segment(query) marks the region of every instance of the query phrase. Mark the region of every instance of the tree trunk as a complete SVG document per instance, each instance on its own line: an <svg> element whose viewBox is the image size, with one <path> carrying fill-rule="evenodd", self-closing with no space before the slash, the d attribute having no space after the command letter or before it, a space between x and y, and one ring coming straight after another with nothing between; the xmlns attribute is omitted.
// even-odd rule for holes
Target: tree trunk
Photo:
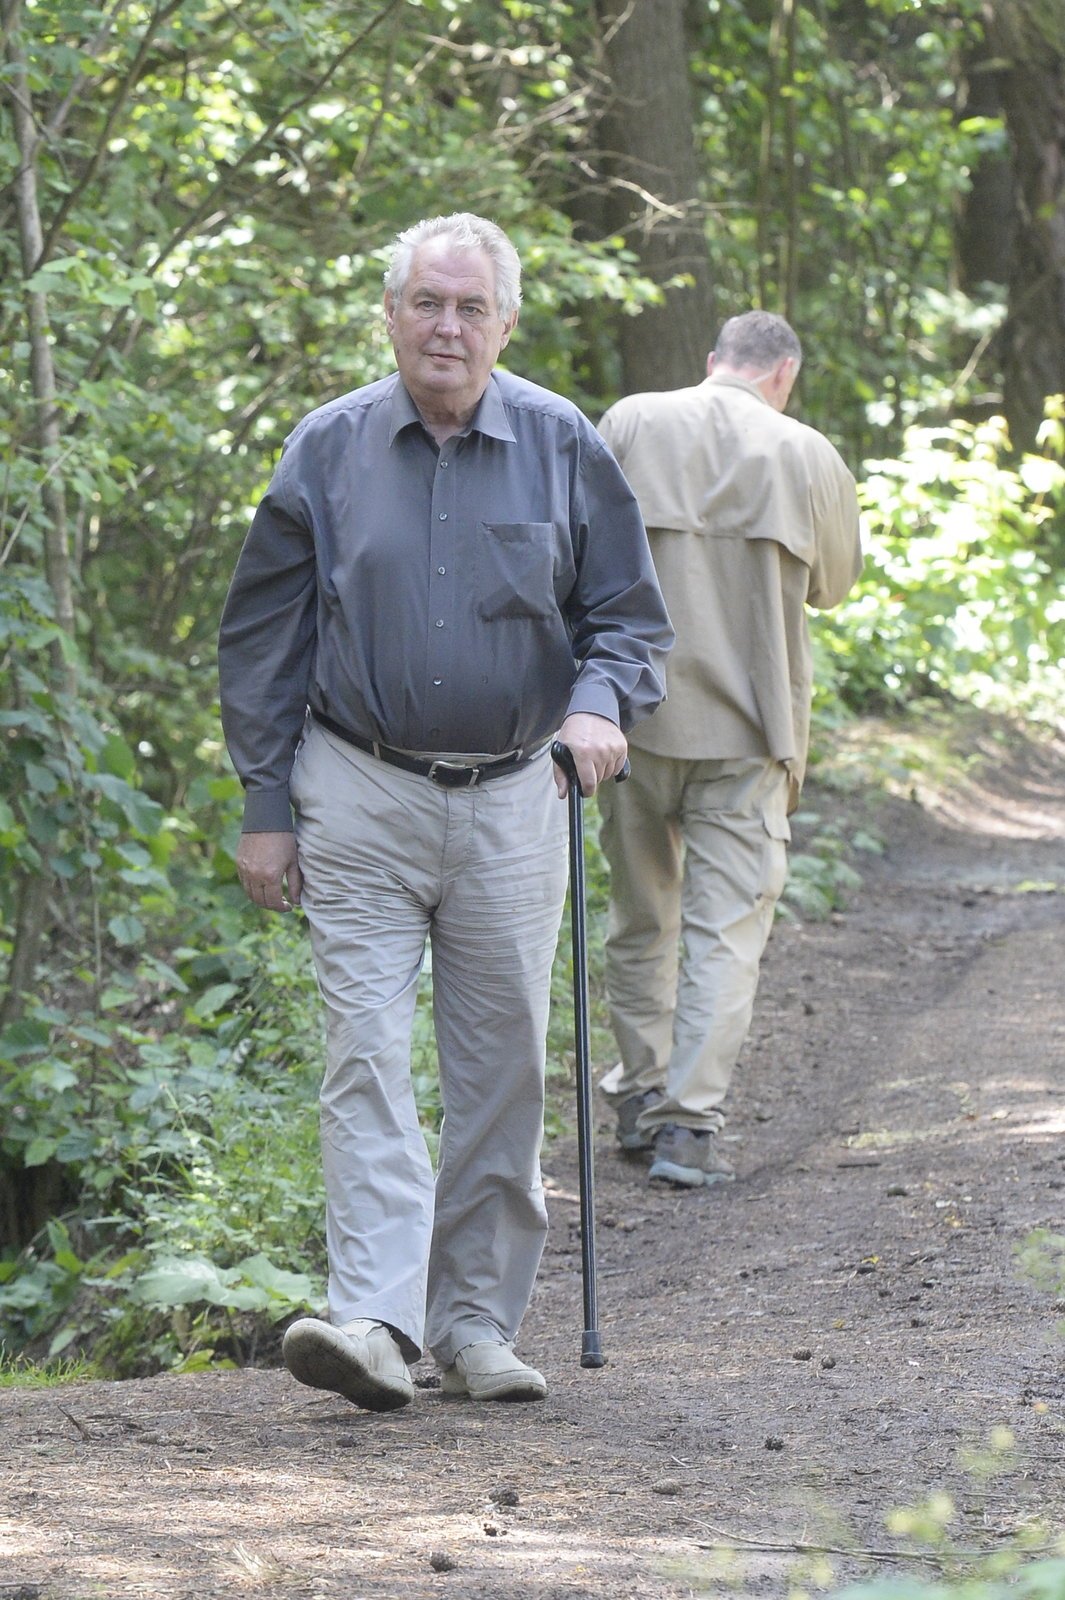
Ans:
<svg viewBox="0 0 1065 1600"><path fill-rule="evenodd" d="M954 231L955 271L958 285L965 294L977 293L983 285L1007 285L1009 278L1015 231L1015 217L1012 164L1007 150L995 150L986 152L972 168L969 190L959 205ZM997 119L1003 116L1001 66L995 60L985 37L965 55L957 116L961 119Z"/></svg>
<svg viewBox="0 0 1065 1600"><path fill-rule="evenodd" d="M618 333L624 392L666 389L699 381L705 373L705 359L715 334L709 261L695 147L683 0L597 0L610 93L599 131L603 146L602 168L608 184L604 215L609 231L620 234L638 257L642 271L662 289L662 304L645 308L638 317L620 317Z"/></svg>
<svg viewBox="0 0 1065 1600"><path fill-rule="evenodd" d="M16 889L16 908L12 940L12 950L6 977L6 986L0 1001L0 1030L22 1015L25 995L32 987L38 958L47 921L47 907L45 886L40 877L23 872Z"/></svg>
<svg viewBox="0 0 1065 1600"><path fill-rule="evenodd" d="M988 19L988 41L993 55L1002 61L1002 100L1011 148L1016 227L1009 274L1007 319L1003 339L1003 385L1004 407L1015 449L1032 449L1048 396L1065 392L1065 13L1058 0L991 0Z"/></svg>
<svg viewBox="0 0 1065 1600"><path fill-rule="evenodd" d="M45 573L59 627L70 639L75 633L74 587L71 567L66 501L59 468L62 442L56 380L46 294L28 285L44 259L44 238L38 196L38 156L40 142L21 30L21 0L3 0L2 9L5 53L10 69L7 86L20 165L13 183L25 288L26 323L31 386L35 404L35 429L38 454L45 470L40 492L45 515L44 554ZM18 910L2 1011L5 1024L21 1014L24 995L32 986L46 925L47 882L43 873L25 872L17 888ZM74 659L55 642L50 653L55 681L61 692L56 717L63 719L62 699L74 702L78 683Z"/></svg>
<svg viewBox="0 0 1065 1600"><path fill-rule="evenodd" d="M798 0L776 0L768 41L765 107L760 134L756 210L758 307L780 311L789 321L794 321L798 289L799 261L799 189L797 165L797 98L794 92L797 42ZM779 242L774 242L771 229L777 194L785 222ZM779 153L777 131L778 117L782 127Z"/></svg>
<svg viewBox="0 0 1065 1600"><path fill-rule="evenodd" d="M23 272L28 284L43 261L44 241L37 187L38 136L21 27L21 0L3 0L2 15L7 59L11 70L8 85L19 165L14 184ZM61 434L46 294L27 287L25 294L31 382L36 408L36 429L39 454L46 465L56 462L61 450ZM60 474L54 470L46 474L40 491L46 516L45 568L59 626L71 637L76 629L65 498ZM53 652L53 666L66 694L75 695L78 676L72 663L57 646Z"/></svg>

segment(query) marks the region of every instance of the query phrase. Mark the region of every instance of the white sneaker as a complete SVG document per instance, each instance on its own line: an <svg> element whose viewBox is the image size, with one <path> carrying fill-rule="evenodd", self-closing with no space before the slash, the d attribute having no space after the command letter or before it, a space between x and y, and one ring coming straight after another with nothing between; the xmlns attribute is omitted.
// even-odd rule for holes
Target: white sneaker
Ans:
<svg viewBox="0 0 1065 1600"><path fill-rule="evenodd" d="M505 1342L484 1341L470 1344L458 1352L454 1364L443 1370L441 1384L442 1394L449 1397L466 1396L475 1400L532 1401L544 1399L547 1387L546 1381L541 1373L521 1362Z"/></svg>
<svg viewBox="0 0 1065 1600"><path fill-rule="evenodd" d="M382 1413L404 1406L413 1399L414 1385L398 1345L386 1325L371 1319L356 1319L338 1328L315 1318L303 1318L292 1324L285 1333L282 1348L284 1362L292 1376L305 1385L334 1392L355 1404Z"/></svg>

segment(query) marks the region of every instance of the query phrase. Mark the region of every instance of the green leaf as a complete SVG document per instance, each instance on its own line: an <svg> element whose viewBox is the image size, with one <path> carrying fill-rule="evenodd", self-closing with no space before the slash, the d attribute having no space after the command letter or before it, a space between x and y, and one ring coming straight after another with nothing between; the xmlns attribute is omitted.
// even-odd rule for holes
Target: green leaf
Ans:
<svg viewBox="0 0 1065 1600"><path fill-rule="evenodd" d="M169 1307L203 1301L209 1304L241 1310L264 1310L269 1303L269 1296L264 1290L237 1282L238 1274L232 1269L223 1270L203 1257L161 1262L140 1276L133 1285L134 1297L148 1304Z"/></svg>
<svg viewBox="0 0 1065 1600"><path fill-rule="evenodd" d="M238 1269L250 1283L262 1289L273 1299L282 1301L287 1306L312 1304L315 1296L314 1286L306 1274L294 1273L275 1267L266 1256L260 1253L241 1262Z"/></svg>
<svg viewBox="0 0 1065 1600"><path fill-rule="evenodd" d="M46 1023L32 1019L22 1019L9 1025L0 1036L0 1055L12 1059L37 1052L48 1047L51 1035L51 1027Z"/></svg>
<svg viewBox="0 0 1065 1600"><path fill-rule="evenodd" d="M39 764L30 762L25 765L25 773L28 784L36 793L49 796L54 794L59 787L57 777L50 769Z"/></svg>
<svg viewBox="0 0 1065 1600"><path fill-rule="evenodd" d="M27 293L47 293L56 287L55 281L83 269L84 263L79 257L57 257L49 261L25 281L24 288Z"/></svg>
<svg viewBox="0 0 1065 1600"><path fill-rule="evenodd" d="M109 1033L95 1027L87 1025L75 1026L71 1031L72 1036L86 1043L103 1048L111 1047L114 1042L113 1036Z"/></svg>
<svg viewBox="0 0 1065 1600"><path fill-rule="evenodd" d="M218 1268L212 1263L202 1258L191 1257L187 1259L165 1259L148 1269L135 1280L131 1290L132 1297L139 1302L166 1308L204 1300L217 1304L226 1304L226 1293Z"/></svg>
<svg viewBox="0 0 1065 1600"><path fill-rule="evenodd" d="M185 994L189 993L189 986L167 962L149 953L145 957L142 963L142 975L155 977L162 980L167 987L179 993Z"/></svg>
<svg viewBox="0 0 1065 1600"><path fill-rule="evenodd" d="M52 1098L75 1085L78 1081L76 1072L69 1062L53 1056L34 1065L30 1070L29 1078L35 1092L42 1097Z"/></svg>
<svg viewBox="0 0 1065 1600"><path fill-rule="evenodd" d="M130 783L136 771L136 762L132 751L126 742L116 735L111 735L106 740L99 756L100 765L105 771Z"/></svg>
<svg viewBox="0 0 1065 1600"><path fill-rule="evenodd" d="M135 1002L137 998L136 990L130 987L126 987L115 984L105 987L100 996L100 1008L104 1011L119 1010Z"/></svg>
<svg viewBox="0 0 1065 1600"><path fill-rule="evenodd" d="M1012 1592L1024 1596L1028 1600L1061 1600L1065 1593L1065 1559L1058 1558L1035 1562L1018 1573Z"/></svg>
<svg viewBox="0 0 1065 1600"><path fill-rule="evenodd" d="M211 987L198 997L190 1009L192 1014L202 1019L209 1019L214 1017L225 1008L229 1001L240 992L239 986L233 983L222 983Z"/></svg>
<svg viewBox="0 0 1065 1600"><path fill-rule="evenodd" d="M129 913L123 913L110 918L107 925L110 934L117 944L124 947L132 946L142 941L145 935L144 925L138 917Z"/></svg>
<svg viewBox="0 0 1065 1600"><path fill-rule="evenodd" d="M34 1136L27 1145L22 1155L23 1164L27 1169L43 1165L53 1157L57 1147L57 1143L55 1139L42 1136Z"/></svg>
<svg viewBox="0 0 1065 1600"><path fill-rule="evenodd" d="M55 1153L57 1159L64 1163L79 1163L88 1160L95 1150L97 1141L93 1132L87 1128L76 1128L64 1133L57 1143Z"/></svg>
<svg viewBox="0 0 1065 1600"><path fill-rule="evenodd" d="M50 1359L58 1355L72 1343L78 1336L78 1330L73 1326L68 1324L57 1331L53 1336L48 1345L48 1355Z"/></svg>
<svg viewBox="0 0 1065 1600"><path fill-rule="evenodd" d="M128 1103L131 1111L138 1112L145 1110L160 1099L164 1092L164 1086L160 1081L152 1080L145 1083L139 1084L130 1093Z"/></svg>
<svg viewBox="0 0 1065 1600"><path fill-rule="evenodd" d="M122 811L130 825L136 831L146 836L154 835L159 829L165 817L163 807L114 773L97 773L86 775L86 783L97 790Z"/></svg>

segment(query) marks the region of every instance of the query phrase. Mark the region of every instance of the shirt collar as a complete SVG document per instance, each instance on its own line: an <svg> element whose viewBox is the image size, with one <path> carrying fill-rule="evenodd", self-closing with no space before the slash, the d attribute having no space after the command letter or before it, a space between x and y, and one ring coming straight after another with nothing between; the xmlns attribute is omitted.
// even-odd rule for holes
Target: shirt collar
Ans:
<svg viewBox="0 0 1065 1600"><path fill-rule="evenodd" d="M764 404L769 405L770 403L757 385L733 374L720 374L714 371L703 382L717 386L738 388L746 392Z"/></svg>
<svg viewBox="0 0 1065 1600"><path fill-rule="evenodd" d="M462 431L462 435L475 431L506 442L517 442L507 417L502 395L494 375L492 375L469 423ZM420 413L397 373L391 401L389 440L390 446L400 431L412 424L421 422Z"/></svg>

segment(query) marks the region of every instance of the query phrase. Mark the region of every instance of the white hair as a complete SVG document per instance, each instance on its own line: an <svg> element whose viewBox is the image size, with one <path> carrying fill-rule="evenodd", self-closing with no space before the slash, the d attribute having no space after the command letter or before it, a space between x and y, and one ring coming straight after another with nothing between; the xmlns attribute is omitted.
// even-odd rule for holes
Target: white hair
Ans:
<svg viewBox="0 0 1065 1600"><path fill-rule="evenodd" d="M513 244L497 224L471 213L457 213L449 215L425 219L397 234L384 280L385 287L397 301L401 298L408 280L415 251L431 239L446 238L460 251L482 250L489 258L494 266L496 307L499 316L506 322L519 311L521 303L521 264Z"/></svg>

